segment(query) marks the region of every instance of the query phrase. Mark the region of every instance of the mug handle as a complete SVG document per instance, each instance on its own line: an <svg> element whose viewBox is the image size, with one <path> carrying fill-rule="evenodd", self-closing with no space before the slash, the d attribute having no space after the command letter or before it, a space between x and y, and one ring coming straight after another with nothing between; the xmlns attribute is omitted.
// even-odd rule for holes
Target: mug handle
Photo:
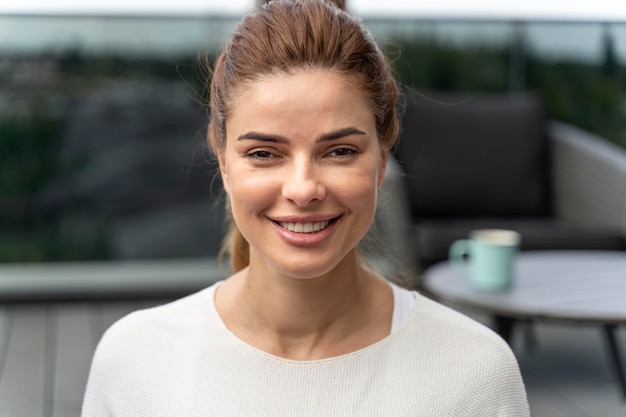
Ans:
<svg viewBox="0 0 626 417"><path fill-rule="evenodd" d="M460 239L452 243L449 250L449 259L450 263L456 267L462 268L466 268L468 265L466 261L467 256L469 256L469 251L470 241L467 239Z"/></svg>

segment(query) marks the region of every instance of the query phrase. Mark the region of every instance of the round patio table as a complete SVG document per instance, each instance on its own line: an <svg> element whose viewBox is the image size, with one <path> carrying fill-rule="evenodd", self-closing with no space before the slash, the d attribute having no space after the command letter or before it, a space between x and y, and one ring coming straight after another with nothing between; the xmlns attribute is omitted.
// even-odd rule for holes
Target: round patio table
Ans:
<svg viewBox="0 0 626 417"><path fill-rule="evenodd" d="M626 252L614 251L532 251L520 253L516 259L514 284L509 290L495 293L478 292L472 289L462 269L447 262L437 264L427 269L424 274L424 289L441 301L478 309L488 313L493 317L495 330L506 340L510 342L513 326L518 321L556 320L599 325L604 326L610 352L624 396L626 397L626 378L615 334L616 326L626 324Z"/></svg>

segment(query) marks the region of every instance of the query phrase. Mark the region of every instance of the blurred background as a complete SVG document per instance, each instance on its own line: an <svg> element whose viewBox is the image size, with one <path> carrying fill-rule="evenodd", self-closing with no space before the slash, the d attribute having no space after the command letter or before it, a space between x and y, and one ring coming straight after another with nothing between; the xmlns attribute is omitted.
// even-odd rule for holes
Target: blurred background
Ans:
<svg viewBox="0 0 626 417"><path fill-rule="evenodd" d="M0 414L10 416L78 416L93 350L106 327L128 312L166 300L147 300L151 288L164 287L158 294L168 299L219 278L220 272L208 272L206 263L195 264L185 260L215 258L223 232L222 191L215 164L205 145L207 117L206 71L198 61L203 57L214 58L239 18L256 7L255 0L178 0L174 1L118 0L71 1L1 0L0 5L0 283L6 300L17 287L26 303L0 304ZM626 148L626 5L604 0L590 2L531 0L521 2L442 0L347 0L347 7L361 16L393 61L400 81L416 90L485 93L532 91L540 94L550 118L570 123ZM542 349L516 348L528 389L534 416L622 416L625 407L596 330L553 326L539 332ZM105 302L54 303L60 299L80 300L87 294ZM98 284L71 298L72 288L89 281ZM119 287L112 297L105 287Z"/></svg>
<svg viewBox="0 0 626 417"><path fill-rule="evenodd" d="M216 255L223 228L220 181L214 181L215 165L205 147L206 119L205 70L197 63L200 55L214 56L239 17L256 6L252 0L152 2L38 2L32 0L0 4L0 262L18 262L211 256ZM360 14L392 58L401 81L418 89L476 92L531 90L541 93L550 117L582 127L620 145L626 146L626 117L624 95L626 48L626 6L579 5L563 2L529 2L511 6L487 2L428 2L351 0L347 7Z"/></svg>

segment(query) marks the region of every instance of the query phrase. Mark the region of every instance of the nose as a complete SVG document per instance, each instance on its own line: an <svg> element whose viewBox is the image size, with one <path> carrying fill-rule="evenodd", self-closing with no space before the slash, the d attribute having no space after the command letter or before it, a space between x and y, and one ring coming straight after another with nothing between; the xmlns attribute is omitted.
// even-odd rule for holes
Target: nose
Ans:
<svg viewBox="0 0 626 417"><path fill-rule="evenodd" d="M294 161L291 165L289 170L286 174L283 185L283 197L290 201L299 207L305 207L315 201L323 200L326 194L326 190L321 178L320 168L310 161Z"/></svg>

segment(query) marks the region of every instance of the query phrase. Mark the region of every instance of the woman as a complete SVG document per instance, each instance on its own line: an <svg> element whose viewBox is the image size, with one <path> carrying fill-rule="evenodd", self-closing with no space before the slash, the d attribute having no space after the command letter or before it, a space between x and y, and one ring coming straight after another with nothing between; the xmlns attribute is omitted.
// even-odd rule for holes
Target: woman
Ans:
<svg viewBox="0 0 626 417"><path fill-rule="evenodd" d="M276 0L242 20L216 63L211 82L211 116L208 142L217 157L233 220L226 243L234 275L206 290L169 304L129 315L112 326L103 337L95 355L83 408L83 416L484 416L528 416L527 401L517 364L506 344L486 328L416 293L399 288L360 263L357 247L372 223L376 207L377 190L383 180L389 150L398 136L397 87L387 62L359 20L323 0Z"/></svg>

